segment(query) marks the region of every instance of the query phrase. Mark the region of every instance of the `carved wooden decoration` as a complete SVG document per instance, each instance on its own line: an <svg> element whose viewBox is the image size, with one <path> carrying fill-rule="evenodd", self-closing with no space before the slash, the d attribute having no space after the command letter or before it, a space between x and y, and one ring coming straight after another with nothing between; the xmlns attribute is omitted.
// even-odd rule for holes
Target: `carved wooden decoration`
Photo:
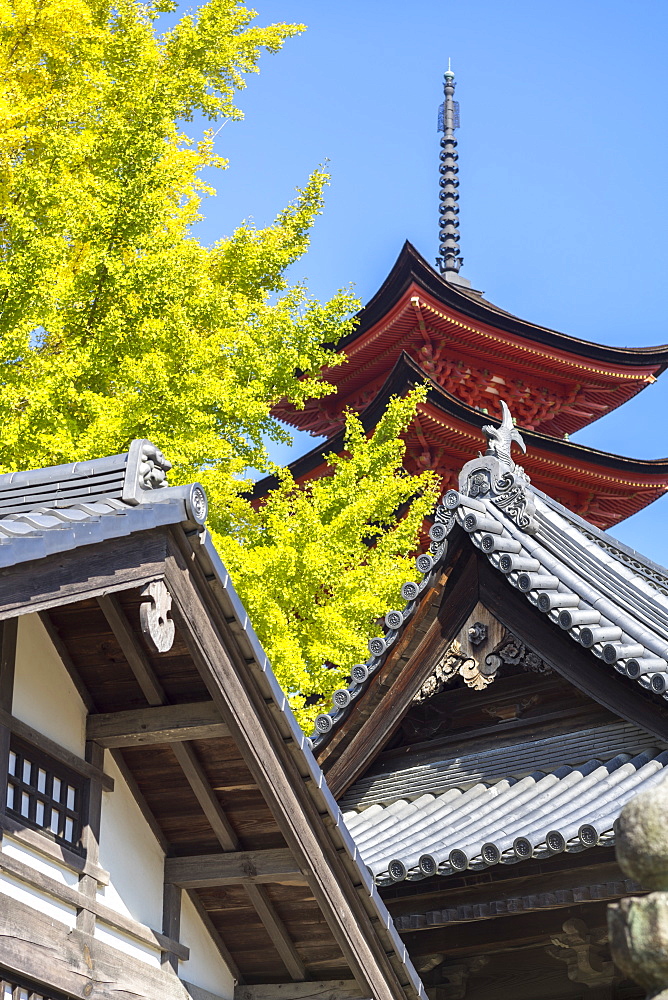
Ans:
<svg viewBox="0 0 668 1000"><path fill-rule="evenodd" d="M443 654L430 676L413 699L414 703L419 704L438 695L459 674L465 684L475 690L483 690L493 682L500 668L505 664L519 666L527 672L550 673L550 669L539 656L504 628L483 604L479 602L474 609L458 635ZM506 716L502 712L498 718L517 718L534 703L528 699L516 705L511 713Z"/></svg>
<svg viewBox="0 0 668 1000"><path fill-rule="evenodd" d="M162 580L158 580L147 585L142 591L142 596L150 598L140 606L140 620L142 631L150 645L158 652L163 653L171 649L174 640L175 626L170 614L172 603L172 598L166 586Z"/></svg>
<svg viewBox="0 0 668 1000"><path fill-rule="evenodd" d="M464 661L458 670L466 685L476 690L482 690L493 683L499 663L489 655L506 635L505 630L482 604L478 603L460 633L457 639Z"/></svg>
<svg viewBox="0 0 668 1000"><path fill-rule="evenodd" d="M566 963L568 977L571 981L585 984L591 988L609 986L615 978L615 969L612 961L603 959L603 946L606 940L605 928L598 929L598 933L589 929L582 919L573 918L565 921L562 926L562 933L552 937L553 946L545 949L550 956Z"/></svg>

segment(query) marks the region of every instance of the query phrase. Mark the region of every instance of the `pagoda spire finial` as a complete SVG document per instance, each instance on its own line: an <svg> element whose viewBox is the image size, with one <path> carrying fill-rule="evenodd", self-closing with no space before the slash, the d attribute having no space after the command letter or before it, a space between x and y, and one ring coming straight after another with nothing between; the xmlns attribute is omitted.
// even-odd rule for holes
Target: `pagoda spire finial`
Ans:
<svg viewBox="0 0 668 1000"><path fill-rule="evenodd" d="M458 165L457 143L454 133L459 126L459 103L454 100L455 84L454 73L451 68L451 60L448 58L448 69L444 75L444 101L439 109L438 130L444 134L441 140L440 167L440 255L437 259L437 264L442 275L453 283L470 287L470 283L458 274L463 261L459 250Z"/></svg>

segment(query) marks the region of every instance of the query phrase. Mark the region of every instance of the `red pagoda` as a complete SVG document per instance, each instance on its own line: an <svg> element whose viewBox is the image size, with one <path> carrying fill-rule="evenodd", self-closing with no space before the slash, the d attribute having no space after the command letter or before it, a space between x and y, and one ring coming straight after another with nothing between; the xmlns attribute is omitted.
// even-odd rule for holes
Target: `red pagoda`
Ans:
<svg viewBox="0 0 668 1000"><path fill-rule="evenodd" d="M668 459L642 461L609 454L569 442L568 436L622 404L656 379L668 364L668 346L649 348L616 348L588 342L524 321L489 302L460 275L456 138L459 111L454 98L454 73L445 73L445 100L439 112L441 138L441 239L437 270L431 267L410 244L406 243L384 284L359 314L356 330L332 348L347 355L348 363L323 371L323 375L338 391L324 399L312 400L300 412L283 403L274 408L274 415L300 429L327 436L328 441L290 466L298 482L320 476L328 471L323 455L343 449L344 412L348 407L360 413L367 429L371 431L392 395L401 395L417 384L428 384L428 396L407 434L406 468L412 472L433 468L442 476L444 489L455 485L459 468L484 441L481 429L488 415L500 415L499 400L504 399L512 409L529 448L526 468L536 486L604 530L633 514L668 490ZM261 496L271 484L270 479L256 485L255 496Z"/></svg>

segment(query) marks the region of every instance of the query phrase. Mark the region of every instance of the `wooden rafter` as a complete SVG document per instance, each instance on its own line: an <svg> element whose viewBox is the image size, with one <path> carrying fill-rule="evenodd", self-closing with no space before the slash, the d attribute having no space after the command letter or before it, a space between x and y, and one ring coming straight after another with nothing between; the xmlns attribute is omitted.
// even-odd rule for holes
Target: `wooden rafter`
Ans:
<svg viewBox="0 0 668 1000"><path fill-rule="evenodd" d="M110 595L98 596L98 603L149 705L158 706L165 704L166 700L165 693L131 627L117 597Z"/></svg>
<svg viewBox="0 0 668 1000"><path fill-rule="evenodd" d="M74 664L66 644L54 624L48 611L40 611L38 615L59 658L65 667L80 697L88 712L96 712L96 707L87 687L83 682L78 670Z"/></svg>
<svg viewBox="0 0 668 1000"><path fill-rule="evenodd" d="M215 835L224 851L234 851L238 846L238 838L226 815L199 762L191 745L187 743L174 743L171 750L179 763Z"/></svg>
<svg viewBox="0 0 668 1000"><path fill-rule="evenodd" d="M169 714L171 707L166 705L167 699L164 690L157 677L117 598L106 594L97 600L149 705ZM186 742L173 742L172 751L179 763L199 803L224 851L234 851L238 845L238 840L191 746ZM126 716L133 713L118 713ZM137 725L142 724L137 716Z"/></svg>
<svg viewBox="0 0 668 1000"><path fill-rule="evenodd" d="M266 891L249 881L245 886L246 891L273 943L293 980L298 981L304 981L307 977L306 969L287 931L283 922L278 915Z"/></svg>

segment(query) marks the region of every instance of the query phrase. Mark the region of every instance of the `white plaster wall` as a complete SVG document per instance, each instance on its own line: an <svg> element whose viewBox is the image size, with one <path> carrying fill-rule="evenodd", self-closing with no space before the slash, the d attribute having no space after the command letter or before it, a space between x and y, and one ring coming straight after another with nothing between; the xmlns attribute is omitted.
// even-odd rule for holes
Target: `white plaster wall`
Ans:
<svg viewBox="0 0 668 1000"><path fill-rule="evenodd" d="M13 715L79 756L84 755L86 711L76 689L49 638L37 614L30 614L19 617L13 707Z"/></svg>
<svg viewBox="0 0 668 1000"><path fill-rule="evenodd" d="M191 950L189 961L179 963L179 974L180 978L194 985L207 990L226 1000L232 1000L234 993L234 980L193 904L185 893L182 897L180 941Z"/></svg>
<svg viewBox="0 0 668 1000"><path fill-rule="evenodd" d="M107 924L98 919L95 924L94 937L104 943L132 957L151 965L155 968L161 968L161 954L159 948L152 948L145 944Z"/></svg>
<svg viewBox="0 0 668 1000"><path fill-rule="evenodd" d="M2 839L1 852L9 856L64 885L74 888L78 885L79 879L78 874L62 864L49 857L48 858L22 843L10 835L5 835Z"/></svg>
<svg viewBox="0 0 668 1000"><path fill-rule="evenodd" d="M107 752L105 756L105 771L115 780L114 792L103 793L100 838L100 865L110 873L110 884L98 890L98 898L114 909L143 923L156 930L160 930L162 925L162 903L164 868L164 854L111 755Z"/></svg>
<svg viewBox="0 0 668 1000"><path fill-rule="evenodd" d="M72 930L76 925L76 909L69 905L31 886L15 877L1 873L0 878L0 894L7 896L34 908L52 919L63 923Z"/></svg>

